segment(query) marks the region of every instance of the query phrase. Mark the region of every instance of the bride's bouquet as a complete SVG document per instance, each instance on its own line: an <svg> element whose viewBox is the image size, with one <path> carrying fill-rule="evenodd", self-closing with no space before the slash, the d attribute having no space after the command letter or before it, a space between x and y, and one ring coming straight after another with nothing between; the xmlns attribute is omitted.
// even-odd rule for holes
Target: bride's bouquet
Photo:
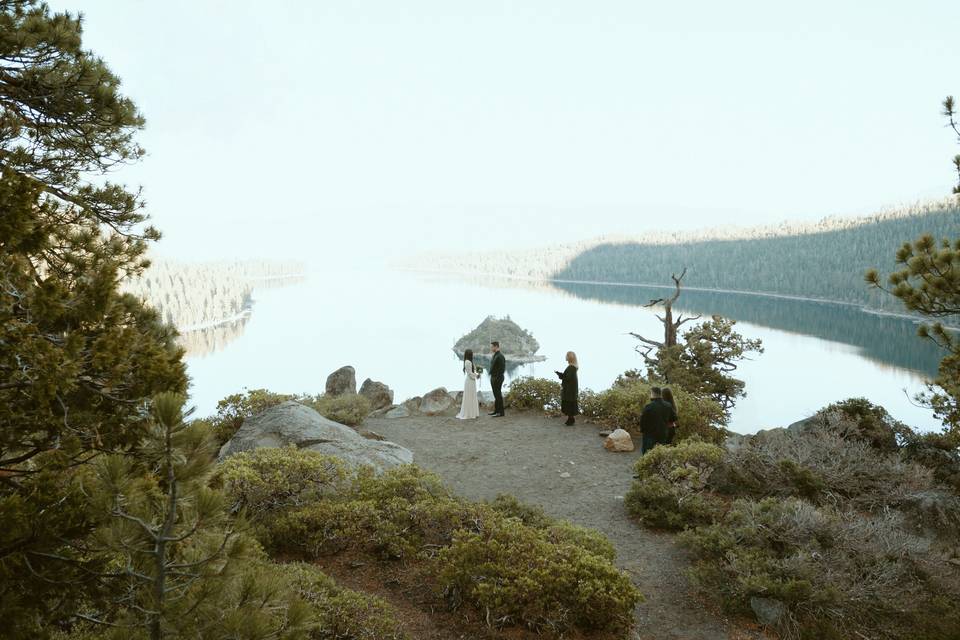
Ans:
<svg viewBox="0 0 960 640"><path fill-rule="evenodd" d="M484 371L483 367L480 366L476 366L475 369L476 373L482 375Z"/></svg>

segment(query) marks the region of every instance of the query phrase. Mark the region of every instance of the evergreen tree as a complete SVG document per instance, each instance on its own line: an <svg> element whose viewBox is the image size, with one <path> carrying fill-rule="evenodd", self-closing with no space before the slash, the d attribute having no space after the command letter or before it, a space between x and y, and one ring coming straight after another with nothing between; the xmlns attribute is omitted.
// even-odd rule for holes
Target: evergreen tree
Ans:
<svg viewBox="0 0 960 640"><path fill-rule="evenodd" d="M209 487L216 447L205 424L185 422L183 395L174 393L158 394L151 405L154 418L136 456L115 454L98 459L90 486L93 508L105 523L93 538L92 551L110 558L115 571L100 576L113 583L107 608L78 614L81 618L113 629L111 637L162 639L169 638L245 638L259 640L303 637L313 617L309 607L293 593L288 582L271 570L257 566L257 548L243 535L243 520L229 516L223 494Z"/></svg>
<svg viewBox="0 0 960 640"><path fill-rule="evenodd" d="M87 535L99 522L85 507L78 480L88 463L102 453L129 451L138 445L147 421L147 400L159 391L185 391L186 375L174 332L132 296L119 294L117 285L124 277L144 269L143 251L157 232L140 228L144 220L138 195L102 179L108 170L143 154L132 138L143 122L132 102L119 93L119 81L100 59L82 49L80 18L54 12L34 0L0 0L0 523L0 619L14 637L37 637L43 622L68 617L79 599L100 599L96 578L102 566L82 548Z"/></svg>
<svg viewBox="0 0 960 640"><path fill-rule="evenodd" d="M888 276L889 292L903 302L906 308L929 318L960 318L960 237L936 239L927 233L919 239L902 245L896 254L896 263L900 268ZM919 401L931 407L937 417L943 421L946 431L953 436L954 446L960 445L960 340L940 322L921 325L918 332L921 337L931 340L946 350L947 354L941 361L937 378L928 384L928 391L918 396ZM943 113L960 143L960 126L953 97L947 97L943 103ZM885 289L875 268L866 273L866 281L875 288ZM960 154L952 160L958 174L958 184L952 191L960 196Z"/></svg>
<svg viewBox="0 0 960 640"><path fill-rule="evenodd" d="M114 250L124 255L123 266L137 268L135 259L144 252L147 240L160 237L151 227L138 232L136 226L144 222L139 193L101 179L113 167L138 159L144 153L133 138L145 122L132 101L120 93L120 82L101 59L82 48L82 18L66 13L51 13L47 5L36 0L0 0L0 160L3 166L37 181L46 197L72 206L46 210L45 220L66 225L92 221L114 232ZM56 255L57 247L48 250Z"/></svg>
<svg viewBox="0 0 960 640"><path fill-rule="evenodd" d="M758 339L747 339L733 330L736 321L713 315L711 319L691 328L684 333L682 343L659 349L655 360L648 364L648 376L668 384L676 385L693 394L711 398L720 404L728 415L738 399L746 395L744 382L730 374L737 369L739 362L747 357L747 353L763 353L762 342Z"/></svg>

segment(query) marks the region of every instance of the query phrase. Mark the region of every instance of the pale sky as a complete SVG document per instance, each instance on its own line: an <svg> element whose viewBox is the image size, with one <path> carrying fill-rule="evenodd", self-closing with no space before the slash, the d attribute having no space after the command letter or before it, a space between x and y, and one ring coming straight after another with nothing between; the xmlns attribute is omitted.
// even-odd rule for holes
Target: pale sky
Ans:
<svg viewBox="0 0 960 640"><path fill-rule="evenodd" d="M938 106L946 94L960 95L960 3L955 0L756 2L643 2L636 0L465 2L450 0L313 1L53 0L51 6L86 14L85 45L106 59L148 120L140 140L150 157L113 177L144 188L154 222L165 234L159 253L182 258L262 257L311 259L321 264L349 256L404 254L428 249L527 246L663 227L687 229L729 223L745 225L869 212L879 207L947 195L952 185L950 158L960 150L945 127Z"/></svg>

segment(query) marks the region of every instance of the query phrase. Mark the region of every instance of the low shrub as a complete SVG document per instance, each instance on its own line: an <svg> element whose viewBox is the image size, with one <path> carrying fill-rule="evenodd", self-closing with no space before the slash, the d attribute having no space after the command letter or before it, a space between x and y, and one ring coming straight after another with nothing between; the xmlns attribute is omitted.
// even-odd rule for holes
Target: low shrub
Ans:
<svg viewBox="0 0 960 640"><path fill-rule="evenodd" d="M407 640L408 636L404 632L393 607L379 598L340 587L315 566L303 563L289 563L281 565L298 595L312 607L316 616L315 625L308 636L312 640Z"/></svg>
<svg viewBox="0 0 960 640"><path fill-rule="evenodd" d="M222 488L234 506L233 510L245 509L255 520L270 512L312 504L323 497L343 493L348 486L348 471L344 463L338 458L291 446L284 448L260 448L235 454L223 462L217 470L215 480Z"/></svg>
<svg viewBox="0 0 960 640"><path fill-rule="evenodd" d="M904 530L902 515L889 511L870 518L857 513L816 506L803 500L766 498L759 501L737 499L720 522L681 533L681 542L693 552L695 559L694 577L704 589L719 596L729 610L749 612L753 598L764 598L784 605L786 614L775 626L787 638L854 638L854 630L868 633L866 637L916 638L956 638L934 630L950 628L931 616L931 611L942 611L942 596L951 591L957 594L955 581L951 584L950 570L931 567L923 558L928 543ZM960 619L960 614L955 608L949 618L955 625Z"/></svg>
<svg viewBox="0 0 960 640"><path fill-rule="evenodd" d="M269 506L260 539L272 550L314 559L347 551L368 555L385 561L402 560L405 567L412 567L440 593L451 595L451 604L459 604L459 598L485 611L488 606L498 626L520 625L538 629L599 628L620 628L632 621L632 608L639 595L626 577L614 568L615 549L603 534L549 518L541 509L524 505L511 496L501 496L491 503L474 503L452 495L435 476L412 465L391 468L378 477L369 467L350 471L346 482L334 475L339 491L281 492L281 499L257 502ZM496 576L494 592L487 593L489 585L477 591L464 589L469 576ZM488 540L492 534L499 543L479 554L473 540ZM294 506L286 496L293 494L299 500L309 494L316 497L306 505ZM270 475L254 471L254 486ZM510 596L510 605L497 605L498 598ZM306 456L313 469L313 456Z"/></svg>
<svg viewBox="0 0 960 640"><path fill-rule="evenodd" d="M561 386L559 382L542 378L522 377L513 381L505 398L505 405L518 410L529 410L544 411L553 415L559 415L561 403L560 399L561 393Z"/></svg>
<svg viewBox="0 0 960 640"><path fill-rule="evenodd" d="M960 597L960 571L946 559L957 556L956 536L960 530L960 499L935 483L932 471L909 460L909 445L890 450L890 431L869 424L886 415L852 400L817 415L824 419L732 441L722 448L705 442L685 441L674 447L656 447L635 463L637 479L625 500L627 510L649 526L684 530L679 540L691 550L694 561L693 576L703 590L719 598L727 609L743 613L764 609L767 616L780 610L774 625L784 638L844 639L857 636L896 639L956 640L960 622L960 610L948 604Z"/></svg>
<svg viewBox="0 0 960 640"><path fill-rule="evenodd" d="M559 521L546 515L541 507L522 503L514 496L507 494L500 494L489 504L498 513L508 518L516 518L526 525L544 532L550 541L558 543L564 542L580 546L594 554L606 558L612 562L616 557L616 552L612 544L607 537L595 530L582 527L563 521Z"/></svg>
<svg viewBox="0 0 960 640"><path fill-rule="evenodd" d="M621 376L609 389L600 392L584 391L581 395L580 401L582 414L613 427L623 428L635 436L639 433L641 415L650 398L650 384L630 377ZM705 441L721 443L729 433L723 428L726 418L722 408L713 400L694 396L678 388L673 388L674 394L678 407L678 419L677 441L695 437Z"/></svg>
<svg viewBox="0 0 960 640"><path fill-rule="evenodd" d="M306 396L297 399L299 401L314 409L327 419L349 426L359 426L372 411L371 401L366 397L358 394L346 394L335 396L320 395L312 397Z"/></svg>
<svg viewBox="0 0 960 640"><path fill-rule="evenodd" d="M219 401L217 405L217 413L207 421L211 426L216 440L221 447L239 430L245 419L268 408L296 398L295 396L271 392L265 389L256 389L228 396Z"/></svg>
<svg viewBox="0 0 960 640"><path fill-rule="evenodd" d="M454 605L464 601L487 613L489 620L498 627L516 625L561 633L572 628L624 631L632 626L634 606L643 599L630 579L607 560L569 542L554 542L540 535L517 519L506 518L481 531L460 531L455 534L452 544L441 551L438 560L438 580L441 588Z"/></svg>
<svg viewBox="0 0 960 640"><path fill-rule="evenodd" d="M628 513L650 526L675 530L712 522L721 512L722 502L708 492L708 482L711 475L723 460L724 450L715 445L695 440L686 440L672 447L656 447L640 458L634 466L637 479L625 497L625 503Z"/></svg>
<svg viewBox="0 0 960 640"><path fill-rule="evenodd" d="M265 389L254 389L225 397L218 402L216 415L201 421L209 425L217 442L221 446L233 437L246 419L266 409L292 399L309 406L328 419L350 426L358 426L371 413L372 406L366 397L356 394L333 396L320 395L316 396L275 393Z"/></svg>
<svg viewBox="0 0 960 640"><path fill-rule="evenodd" d="M827 430L809 429L805 431L776 430L760 433L728 455L719 471L712 477L712 484L720 491L730 495L800 497L819 503L829 503L874 511L898 505L909 495L933 487L932 473L921 466L907 461L897 454L889 454L860 439L850 440Z"/></svg>
<svg viewBox="0 0 960 640"><path fill-rule="evenodd" d="M852 398L826 406L811 419L814 423L819 421L829 428L833 425L833 430L842 437L865 442L874 448L888 453L896 451L901 440L912 432L907 426L896 420L882 407L874 404L864 398ZM841 416L843 420L834 419L835 414Z"/></svg>

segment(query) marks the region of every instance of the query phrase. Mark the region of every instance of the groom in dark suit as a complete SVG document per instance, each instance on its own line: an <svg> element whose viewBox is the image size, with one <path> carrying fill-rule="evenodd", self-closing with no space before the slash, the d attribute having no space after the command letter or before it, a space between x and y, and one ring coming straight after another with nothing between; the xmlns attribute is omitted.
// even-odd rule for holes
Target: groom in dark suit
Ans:
<svg viewBox="0 0 960 640"><path fill-rule="evenodd" d="M501 418L505 415L504 410L504 405L502 393L502 387L504 380L506 361L504 356L500 351L500 345L498 341L492 341L491 346L493 353L491 360L490 376L492 391L495 401L494 411L488 415Z"/></svg>

